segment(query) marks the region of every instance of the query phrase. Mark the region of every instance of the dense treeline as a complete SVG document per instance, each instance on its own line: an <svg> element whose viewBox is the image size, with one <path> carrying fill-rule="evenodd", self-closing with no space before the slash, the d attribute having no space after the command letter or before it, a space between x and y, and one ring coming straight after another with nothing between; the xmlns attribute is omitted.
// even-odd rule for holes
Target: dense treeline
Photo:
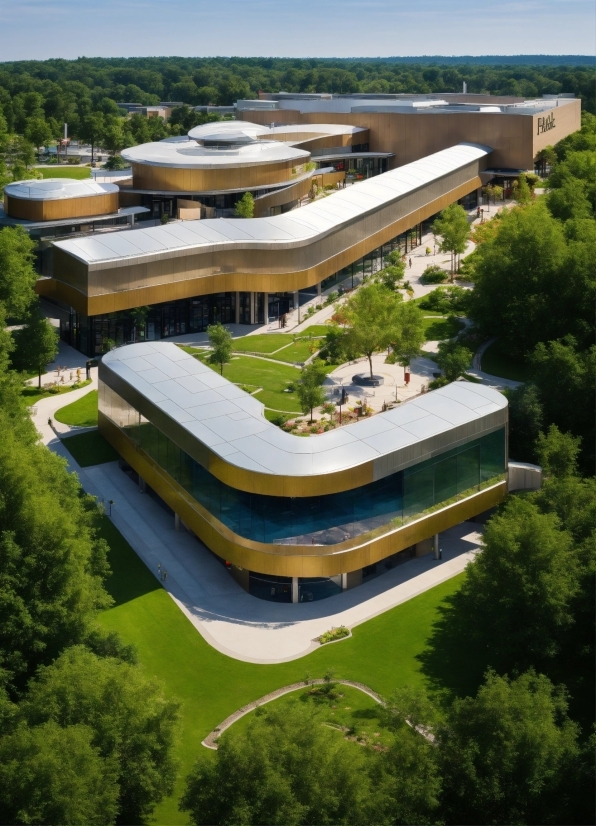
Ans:
<svg viewBox="0 0 596 826"><path fill-rule="evenodd" d="M476 284L470 296L469 312L484 337L499 336L505 349L512 357L529 365L532 379L510 395L511 436L510 455L513 459L535 461L535 441L539 432L552 424L582 440L580 465L584 473L593 474L595 469L594 440L594 410L596 363L594 312L596 297L596 277L594 267L596 256L596 117L584 113L582 129L548 151L552 165L547 195L503 212L476 235L478 248L468 260L468 268Z"/></svg>
<svg viewBox="0 0 596 826"><path fill-rule="evenodd" d="M72 136L77 136L81 120L92 111L115 112L114 103L121 101L155 104L162 100L178 100L190 105L211 104L229 105L241 98L256 98L259 91L354 93L435 93L460 92L465 80L469 92L532 97L548 93L574 93L581 96L584 109L596 113L592 67L568 65L426 65L357 60L341 60L258 58L147 58L81 58L74 60L25 61L0 64L0 108L10 131L23 135L35 109L51 124L57 138L64 122L69 122Z"/></svg>
<svg viewBox="0 0 596 826"><path fill-rule="evenodd" d="M0 232L0 510L0 823L85 824L137 823L151 813L156 803L171 791L176 769L172 751L178 704L165 698L159 685L145 677L136 663L134 650L122 644L117 635L104 632L97 622L99 612L113 603L103 584L109 575L108 548L99 531L102 515L94 499L84 494L76 476L67 472L65 462L38 442L37 433L21 396L22 375L11 367L23 359L24 339L29 354L37 345L43 355L49 324L39 317L33 288L36 278L31 262L33 243L21 228L6 228ZM6 318L24 325L25 336L12 336L6 328ZM38 339L30 330L45 325L46 330Z"/></svg>

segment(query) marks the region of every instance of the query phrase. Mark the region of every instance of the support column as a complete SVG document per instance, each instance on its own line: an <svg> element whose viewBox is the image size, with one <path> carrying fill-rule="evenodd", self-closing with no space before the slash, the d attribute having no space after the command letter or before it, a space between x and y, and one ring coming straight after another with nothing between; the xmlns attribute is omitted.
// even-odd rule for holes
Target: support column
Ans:
<svg viewBox="0 0 596 826"><path fill-rule="evenodd" d="M438 533L434 535L433 540L434 559L439 561L440 557L439 539L439 535Z"/></svg>
<svg viewBox="0 0 596 826"><path fill-rule="evenodd" d="M240 308L239 293L237 290L235 293L235 324L239 324L240 312Z"/></svg>
<svg viewBox="0 0 596 826"><path fill-rule="evenodd" d="M147 489L147 484L145 480L141 477L139 475L139 491L142 493L146 493Z"/></svg>
<svg viewBox="0 0 596 826"><path fill-rule="evenodd" d="M341 585L342 591L348 590L347 589L347 577L348 577L347 573L342 573L341 576Z"/></svg>
<svg viewBox="0 0 596 826"><path fill-rule="evenodd" d="M269 303L268 298L269 300L269 295L266 291L264 294L263 305L264 313L263 311L264 324L268 324L269 316L269 312L268 307Z"/></svg>
<svg viewBox="0 0 596 826"><path fill-rule="evenodd" d="M250 312L250 317L249 322L252 326L255 322L255 298L256 294L254 292L250 292L250 298L249 302Z"/></svg>
<svg viewBox="0 0 596 826"><path fill-rule="evenodd" d="M292 603L298 603L299 597L298 577L292 577Z"/></svg>
<svg viewBox="0 0 596 826"><path fill-rule="evenodd" d="M300 312L299 295L299 291L295 291L297 292L294 292L294 308L297 309L298 315L298 324L300 324Z"/></svg>
<svg viewBox="0 0 596 826"><path fill-rule="evenodd" d="M320 297L322 293L322 282L319 282L317 285L317 296Z"/></svg>

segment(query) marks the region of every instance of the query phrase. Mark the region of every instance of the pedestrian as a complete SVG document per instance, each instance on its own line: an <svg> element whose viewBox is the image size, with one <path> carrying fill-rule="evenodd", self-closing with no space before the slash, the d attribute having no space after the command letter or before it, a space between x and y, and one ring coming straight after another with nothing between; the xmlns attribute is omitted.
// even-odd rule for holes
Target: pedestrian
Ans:
<svg viewBox="0 0 596 826"><path fill-rule="evenodd" d="M167 576L168 574L166 569L164 567L163 572L163 581L166 582L167 580Z"/></svg>
<svg viewBox="0 0 596 826"><path fill-rule="evenodd" d="M48 425L51 429L52 427L52 419L50 416L48 419Z"/></svg>
<svg viewBox="0 0 596 826"><path fill-rule="evenodd" d="M409 261L409 268L413 267L412 266L412 260L410 256Z"/></svg>
<svg viewBox="0 0 596 826"><path fill-rule="evenodd" d="M161 563L158 563L158 570L160 581L162 581L162 576Z"/></svg>

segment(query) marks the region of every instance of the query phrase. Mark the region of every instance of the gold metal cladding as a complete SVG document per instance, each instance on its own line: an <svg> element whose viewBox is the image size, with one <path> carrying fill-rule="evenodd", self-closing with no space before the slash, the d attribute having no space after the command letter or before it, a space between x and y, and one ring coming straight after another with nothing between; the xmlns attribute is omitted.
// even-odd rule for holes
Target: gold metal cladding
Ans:
<svg viewBox="0 0 596 826"><path fill-rule="evenodd" d="M232 168L214 169L204 169L154 166L149 163L132 163L133 188L153 191L196 192L248 189L261 186L269 186L292 180L296 168L309 160L308 156L282 162L241 164Z"/></svg>
<svg viewBox="0 0 596 826"><path fill-rule="evenodd" d="M255 204L254 217L267 217L271 207L281 206L299 200L308 194L312 186L312 178L308 176L285 188L261 197L255 198Z"/></svg>
<svg viewBox="0 0 596 826"><path fill-rule="evenodd" d="M10 217L33 221L48 221L89 217L117 213L119 206L119 192L82 197L48 200L39 200L16 198L4 193L4 210Z"/></svg>
<svg viewBox="0 0 596 826"><path fill-rule="evenodd" d="M117 451L200 539L218 556L242 568L271 575L307 577L328 576L351 572L372 564L454 526L503 502L507 492L507 482L502 481L465 499L397 528L387 527L387 532L379 536L363 535L332 546L279 545L262 543L240 537L225 526L204 508L146 454L137 448L127 436L100 412L99 417L99 430Z"/></svg>
<svg viewBox="0 0 596 826"><path fill-rule="evenodd" d="M534 116L481 112L435 113L428 111L423 114L389 112L358 112L344 113L322 112L302 113L297 110L243 110L238 112L238 118L262 125L269 125L274 122L278 125L291 124L299 130L299 124L340 124L369 128L370 142L378 152L392 153L395 157L389 159L389 169L413 162L458 143L465 142L477 143L491 147L490 165L494 168L531 169L537 152L581 128L581 100L577 99ZM538 134L537 117L548 117L551 112L555 115L556 129ZM519 103L519 98L507 96L491 96L491 103ZM467 102L463 95L452 102Z"/></svg>
<svg viewBox="0 0 596 826"><path fill-rule="evenodd" d="M331 234L316 238L310 244L284 249L248 249L236 248L211 252L183 252L179 254L168 252L147 262L101 263L90 266L58 248L54 247L54 297L67 303L81 314L92 316L175 300L228 291L245 291L268 292L296 291L316 284L354 262L482 185L477 162L404 197L402 201L384 207L378 213L366 215ZM394 220L389 217L401 206L407 212ZM37 290L49 291L49 286L39 286ZM426 203L425 198L435 193Z"/></svg>

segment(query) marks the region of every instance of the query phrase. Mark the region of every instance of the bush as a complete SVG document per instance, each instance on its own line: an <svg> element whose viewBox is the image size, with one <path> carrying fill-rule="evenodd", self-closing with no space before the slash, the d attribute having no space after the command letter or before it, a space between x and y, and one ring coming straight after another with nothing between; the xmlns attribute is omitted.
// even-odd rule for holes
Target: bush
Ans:
<svg viewBox="0 0 596 826"><path fill-rule="evenodd" d="M448 280L449 274L437 265L431 265L425 269L420 279L422 284L433 284L442 283Z"/></svg>
<svg viewBox="0 0 596 826"><path fill-rule="evenodd" d="M321 645L350 636L350 632L348 628L344 626L332 629L324 633L317 639Z"/></svg>
<svg viewBox="0 0 596 826"><path fill-rule="evenodd" d="M469 295L468 291L461 287L455 286L449 286L438 288L423 298L419 303L421 309L444 314L456 313L463 314L467 313L467 307Z"/></svg>
<svg viewBox="0 0 596 826"><path fill-rule="evenodd" d="M103 166L104 169L109 170L122 170L128 168L129 164L119 155L115 155L108 158L108 159Z"/></svg>

